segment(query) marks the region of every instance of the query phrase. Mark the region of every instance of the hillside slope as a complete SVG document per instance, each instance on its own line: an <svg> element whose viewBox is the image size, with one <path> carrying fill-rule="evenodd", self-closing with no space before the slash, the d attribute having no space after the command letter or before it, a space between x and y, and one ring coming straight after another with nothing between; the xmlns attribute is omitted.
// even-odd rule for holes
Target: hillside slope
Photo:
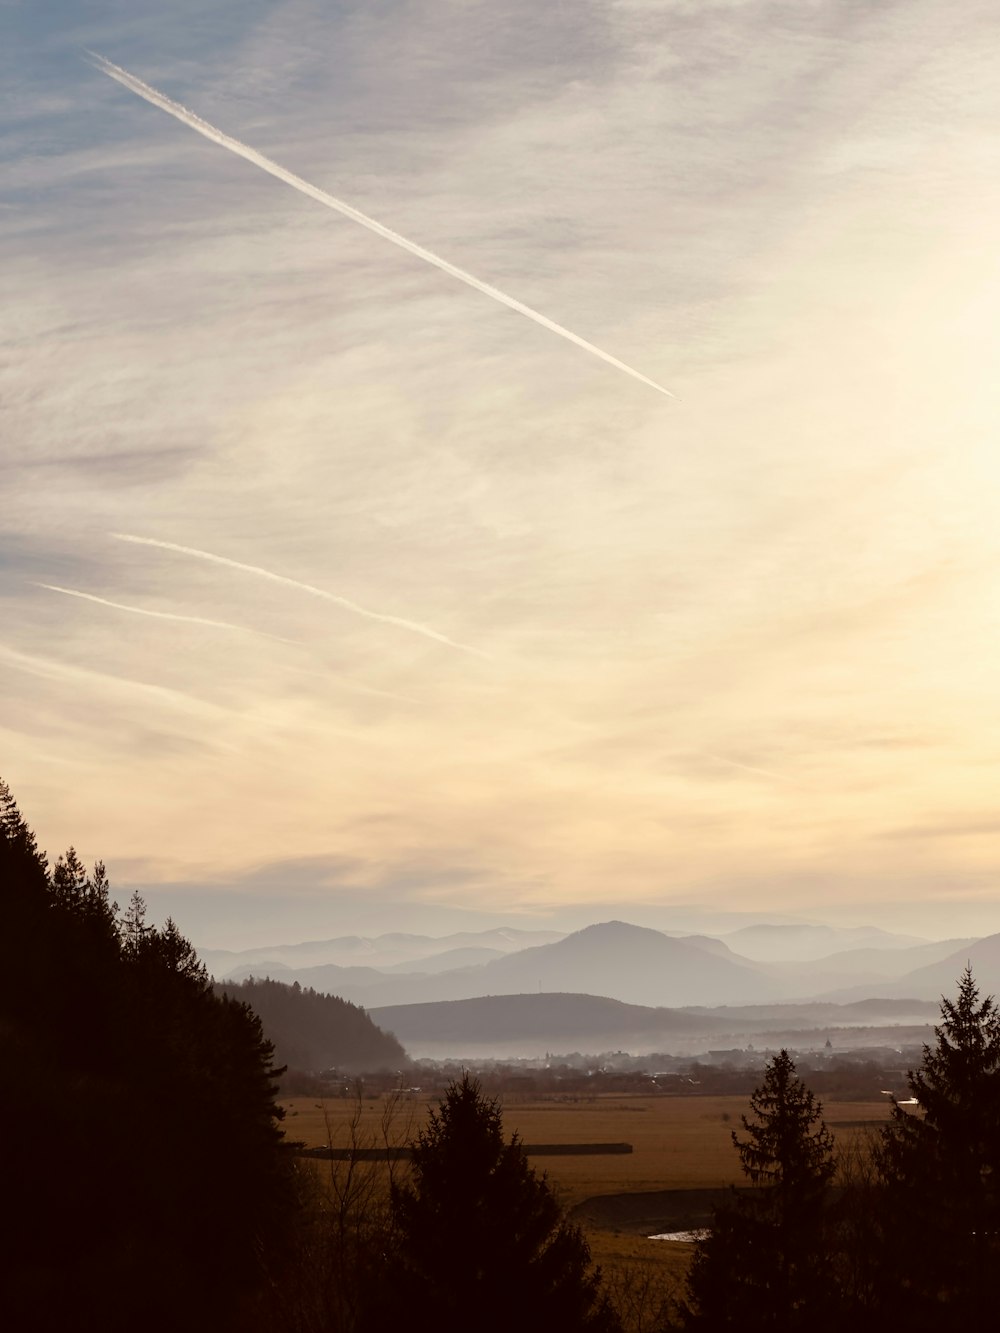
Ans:
<svg viewBox="0 0 1000 1333"><path fill-rule="evenodd" d="M275 1044L276 1063L298 1070L317 1071L333 1067L347 1072L397 1067L407 1061L406 1052L395 1036L382 1030L361 1007L339 998L278 981L252 979L241 983L229 982L217 985L217 990L249 1005L260 1017L266 1037Z"/></svg>

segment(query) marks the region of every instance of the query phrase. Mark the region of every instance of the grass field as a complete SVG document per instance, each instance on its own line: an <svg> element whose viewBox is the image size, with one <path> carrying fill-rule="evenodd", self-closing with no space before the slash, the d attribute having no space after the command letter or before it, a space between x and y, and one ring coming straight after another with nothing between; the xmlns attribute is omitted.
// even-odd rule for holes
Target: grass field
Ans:
<svg viewBox="0 0 1000 1333"><path fill-rule="evenodd" d="M616 1095L502 1102L505 1134L517 1131L524 1143L627 1142L633 1145L632 1155L533 1157L530 1163L545 1174L566 1209L600 1196L674 1190L714 1189L743 1181L730 1135L748 1108L747 1097L655 1097ZM399 1102L387 1117L385 1100L369 1100L293 1098L286 1102L285 1133L309 1146L350 1146L352 1117L358 1115L357 1142L363 1146L383 1143L404 1144L413 1138L438 1100L419 1097ZM625 1265L681 1276L687 1266L690 1245L649 1240L643 1233L644 1201L637 1199L632 1219L626 1206L613 1221L580 1218L594 1257L609 1274ZM824 1108L824 1118L840 1148L889 1116L888 1099L875 1102L836 1102Z"/></svg>

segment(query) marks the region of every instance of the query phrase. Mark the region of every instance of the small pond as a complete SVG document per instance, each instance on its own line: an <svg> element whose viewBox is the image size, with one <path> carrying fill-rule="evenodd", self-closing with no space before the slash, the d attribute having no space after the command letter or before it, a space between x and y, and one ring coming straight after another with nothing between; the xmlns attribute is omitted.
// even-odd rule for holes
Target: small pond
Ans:
<svg viewBox="0 0 1000 1333"><path fill-rule="evenodd" d="M709 1234L708 1229L693 1229L652 1235L648 1239L692 1243L706 1238Z"/></svg>

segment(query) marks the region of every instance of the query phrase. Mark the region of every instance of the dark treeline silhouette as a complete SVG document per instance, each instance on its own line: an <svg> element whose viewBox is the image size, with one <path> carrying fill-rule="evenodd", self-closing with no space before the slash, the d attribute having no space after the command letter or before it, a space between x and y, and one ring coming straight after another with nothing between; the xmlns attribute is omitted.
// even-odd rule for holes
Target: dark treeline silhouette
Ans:
<svg viewBox="0 0 1000 1333"><path fill-rule="evenodd" d="M250 1006L260 1018L266 1035L275 1047L275 1059L290 1070L312 1073L333 1068L349 1073L387 1069L398 1070L407 1063L406 1052L397 1039L377 1026L362 1007L336 996L318 993L313 989L269 979L250 978L246 981L216 983L217 992Z"/></svg>
<svg viewBox="0 0 1000 1333"><path fill-rule="evenodd" d="M124 916L111 901L103 865L88 872L72 849L50 869L5 784L0 784L0 880L6 948L0 979L0 1094L6 1115L2 1198L6 1238L0 1254L4 1315L11 1328L196 1329L214 1326L266 1277L265 1266L278 1264L294 1210L292 1162L282 1146L270 1048L253 1011L237 1000L216 996L191 946L170 920L161 929L147 923L141 898L134 896Z"/></svg>

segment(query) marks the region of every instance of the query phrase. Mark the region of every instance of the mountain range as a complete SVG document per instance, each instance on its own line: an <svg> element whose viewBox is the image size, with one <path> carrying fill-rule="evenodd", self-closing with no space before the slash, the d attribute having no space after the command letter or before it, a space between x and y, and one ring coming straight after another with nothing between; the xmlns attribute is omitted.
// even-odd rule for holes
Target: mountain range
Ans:
<svg viewBox="0 0 1000 1333"><path fill-rule="evenodd" d="M784 926L756 927L750 937L755 952L769 954L768 962L738 954L726 940L699 935L679 936L612 920L571 933L493 931L441 937L389 935L367 940L353 937L273 947L237 955L206 950L203 958L214 973L232 981L265 976L341 996L370 1008L532 992L594 994L641 1006L739 1005L802 999L852 1000L868 995L934 999L947 990L975 951L987 989L1000 979L1000 966L988 963L994 954L987 941L957 940L913 943L911 937L868 931L810 930L805 940L806 953L823 942L849 945L822 957L794 962L788 954L803 954L803 933ZM741 930L727 939L747 939Z"/></svg>
<svg viewBox="0 0 1000 1333"><path fill-rule="evenodd" d="M265 977L335 995L365 1008L413 1053L443 1056L543 1054L546 1050L660 1050L678 1053L744 1045L763 1033L772 1044L780 1032L791 1042L805 1032L854 1030L857 1045L873 1039L871 1029L893 1028L887 1043L898 1044L909 1025L911 1040L923 1040L936 1017L940 996L953 994L960 974L969 963L984 993L1000 991L1000 934L980 939L929 941L867 928L841 929L815 925L761 924L719 937L671 934L619 921L606 921L574 932L493 930L434 937L396 933L370 938L347 936L235 953L207 950L202 958L228 981ZM862 1042L859 1028L871 1030Z"/></svg>

